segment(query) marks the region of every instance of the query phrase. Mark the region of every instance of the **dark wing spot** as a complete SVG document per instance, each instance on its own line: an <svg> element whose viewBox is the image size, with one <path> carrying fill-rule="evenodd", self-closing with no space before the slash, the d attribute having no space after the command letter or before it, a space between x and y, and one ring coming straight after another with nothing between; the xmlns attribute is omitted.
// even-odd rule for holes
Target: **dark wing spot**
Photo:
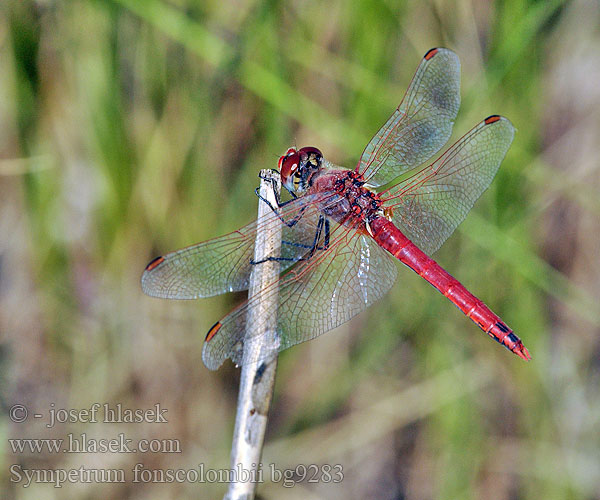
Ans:
<svg viewBox="0 0 600 500"><path fill-rule="evenodd" d="M437 54L438 50L438 48L432 48L424 55L424 59L426 60L430 60L431 59Z"/></svg>
<svg viewBox="0 0 600 500"><path fill-rule="evenodd" d="M498 115L491 115L484 120L484 123L487 125L494 123L500 120L502 118Z"/></svg>
<svg viewBox="0 0 600 500"><path fill-rule="evenodd" d="M164 257L160 256L154 259L146 266L145 271L150 271L154 269L160 265L164 260Z"/></svg>
<svg viewBox="0 0 600 500"><path fill-rule="evenodd" d="M221 327L223 325L219 322L217 322L210 328L206 336L205 341L206 342L210 341L216 334Z"/></svg>

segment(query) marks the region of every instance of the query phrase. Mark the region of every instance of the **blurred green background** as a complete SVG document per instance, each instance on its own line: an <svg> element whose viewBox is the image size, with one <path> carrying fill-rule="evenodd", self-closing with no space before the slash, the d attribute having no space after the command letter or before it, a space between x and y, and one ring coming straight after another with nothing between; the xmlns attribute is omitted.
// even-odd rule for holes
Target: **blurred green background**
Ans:
<svg viewBox="0 0 600 500"><path fill-rule="evenodd" d="M435 258L502 317L525 342L534 359L527 364L493 342L413 272L401 268L398 283L383 301L337 330L282 354L263 458L266 482L257 490L262 498L495 499L600 499L600 171L598 163L600 128L600 6L598 1L395 1L327 2L140 0L52 1L4 0L0 6L0 378L3 413L0 428L5 452L0 474L4 499L154 499L219 498L226 484L131 483L131 470L137 462L150 469L228 468L239 373L229 363L215 373L202 366L201 349L206 330L244 296L240 294L182 303L147 298L140 290L139 275L151 257L236 229L256 216L258 171L273 166L289 145L316 145L333 162L353 167L366 143L398 105L423 54L431 47L446 46L458 53L462 66L462 102L453 140L489 114L504 114L519 131L494 183ZM175 439L182 453L14 453L9 438L67 438L69 433L94 438ZM30 415L60 408L86 409L96 402L131 408L167 408L168 424L112 424L69 422L48 428L48 421ZM126 484L25 484L9 471L13 463L25 469L116 468L128 471ZM279 469L341 463L345 479L339 484L301 482L290 489L268 481L270 464ZM8 411L15 404L25 404L31 413L25 423L10 422Z"/></svg>

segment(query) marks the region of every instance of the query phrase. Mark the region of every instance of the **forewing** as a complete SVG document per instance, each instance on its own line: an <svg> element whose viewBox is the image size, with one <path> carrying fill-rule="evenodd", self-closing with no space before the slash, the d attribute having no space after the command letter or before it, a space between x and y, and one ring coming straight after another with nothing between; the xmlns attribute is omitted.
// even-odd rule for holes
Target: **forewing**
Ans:
<svg viewBox="0 0 600 500"><path fill-rule="evenodd" d="M417 246L430 255L437 250L463 220L476 201L492 181L514 137L514 127L508 119L493 115L476 126L443 154L437 161L401 183L382 197L388 201L387 205L393 208L393 221Z"/></svg>
<svg viewBox="0 0 600 500"><path fill-rule="evenodd" d="M447 49L439 48L430 50L423 58L401 103L397 109L365 148L358 165L358 171L362 173L369 184L375 187L385 184L405 172L423 163L440 150L450 137L454 121L460 105L460 64L457 54Z"/></svg>
<svg viewBox="0 0 600 500"><path fill-rule="evenodd" d="M170 253L154 260L146 267L141 279L143 292L154 297L174 299L193 299L247 289L252 265L256 235L257 220L235 232ZM337 196L326 193L318 196L308 196L296 199L282 207L278 214L271 212L267 215L266 224L281 224L280 217L287 221L298 220L291 228L283 224L281 254L281 269L285 270L310 250L314 242L320 210L315 202Z"/></svg>
<svg viewBox="0 0 600 500"><path fill-rule="evenodd" d="M233 311L210 330L214 335L204 344L203 361L209 369L215 370L229 357L236 365L261 361L261 356L243 358L246 335L250 335L254 341L258 332L262 332L264 324L277 324L277 340L272 349L280 351L298 343L312 339L344 323L383 296L396 280L397 270L392 258L369 237L338 225L332 233L332 239L327 250L317 251L309 260L300 262L281 279L278 285L272 284L263 293L263 298L278 295L278 308L266 311L261 319L246 334L246 319L248 311L259 298L251 299Z"/></svg>

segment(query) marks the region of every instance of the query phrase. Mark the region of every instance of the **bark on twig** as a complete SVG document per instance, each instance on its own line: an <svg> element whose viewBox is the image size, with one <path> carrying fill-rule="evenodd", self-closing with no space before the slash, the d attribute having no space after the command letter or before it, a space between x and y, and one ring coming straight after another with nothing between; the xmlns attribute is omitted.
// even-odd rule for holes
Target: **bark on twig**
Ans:
<svg viewBox="0 0 600 500"><path fill-rule="evenodd" d="M230 484L225 500L248 500L253 499L261 467L260 463L267 420L267 416L273 391L277 361L276 314L265 315L262 311L272 311L277 308L278 298L276 294L270 294L268 300L251 301L256 305L248 309L247 326L247 337L244 343L244 359L257 359L257 352L271 349L272 355L265 362L242 364L236 420L232 446L231 465L236 480ZM265 203L259 200L257 236L254 255L254 261L262 261L267 257L278 257L280 253L281 239L281 224L277 227L267 227L264 223L273 210ZM254 266L250 277L249 298L255 297L276 280L279 274L280 267L278 261L267 261ZM279 194L280 180L278 173L270 170L261 170L260 195L276 207L275 188ZM263 324L257 320L266 317L273 318L273 324ZM256 324L261 324L262 333L254 330Z"/></svg>

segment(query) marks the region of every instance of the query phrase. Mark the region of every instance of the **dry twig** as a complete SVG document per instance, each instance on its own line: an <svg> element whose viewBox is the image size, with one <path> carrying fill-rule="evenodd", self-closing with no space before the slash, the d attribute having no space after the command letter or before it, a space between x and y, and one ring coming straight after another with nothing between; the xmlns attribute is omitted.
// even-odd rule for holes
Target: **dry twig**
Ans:
<svg viewBox="0 0 600 500"><path fill-rule="evenodd" d="M244 343L244 359L252 360L258 358L257 353L266 350L272 351L267 357L267 361L256 363L242 363L236 420L231 453L231 467L236 476L224 498L228 500L251 500L254 496L259 470L268 413L274 385L277 362L276 315L262 313L277 308L278 296L270 293L268 299L255 301L255 305L248 310L247 323L247 337ZM267 257L278 257L280 252L281 238L281 226L274 228L272 223L268 229L264 223L272 209L265 202L259 201L257 237L255 245L254 261L263 261ZM278 261L267 261L253 267L250 278L249 298L261 295L263 290L277 279L280 267ZM278 173L270 170L261 170L260 194L274 206L277 205L274 188L279 194L280 182ZM273 324L263 324L257 319L271 316ZM264 332L256 332L254 327L260 323Z"/></svg>

